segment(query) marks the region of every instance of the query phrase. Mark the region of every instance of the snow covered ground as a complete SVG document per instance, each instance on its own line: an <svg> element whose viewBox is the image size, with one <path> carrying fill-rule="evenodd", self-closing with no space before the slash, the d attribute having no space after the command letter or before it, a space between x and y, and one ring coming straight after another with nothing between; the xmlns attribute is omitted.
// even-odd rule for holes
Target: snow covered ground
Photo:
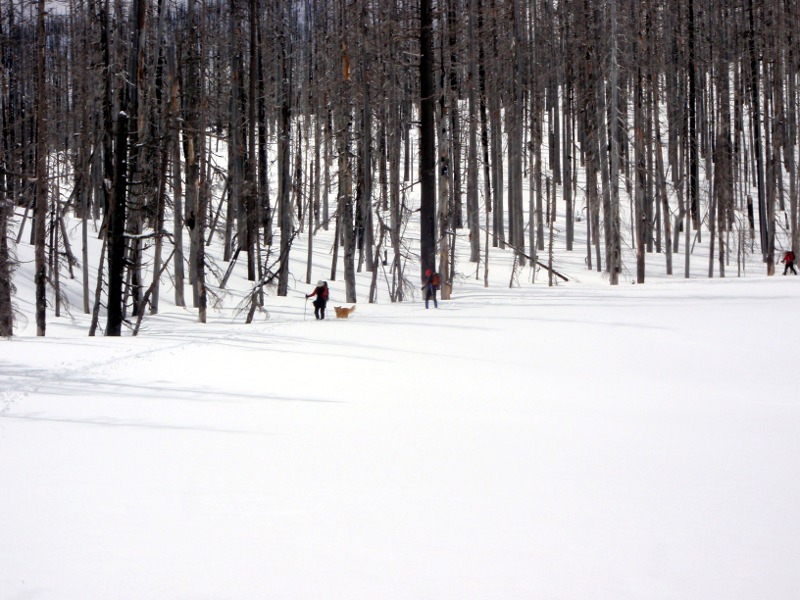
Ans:
<svg viewBox="0 0 800 600"><path fill-rule="evenodd" d="M751 269L746 278L650 277L646 285L609 285L561 252L558 263L572 281L549 289L542 278L508 289L509 268L493 267L491 287L462 276L451 300L426 311L420 302L359 304L351 319L316 322L302 295L313 287L298 282L288 298L267 297L269 316L249 325L230 307L209 311L209 324L197 325L194 311L163 304L161 315L146 318L139 337L87 338L88 322L73 302L72 317L48 318L47 338L35 338L27 264L17 272L19 327L16 337L0 344L0 599L619 599L791 599L800 590L800 400L796 391L798 277L763 277ZM319 243L315 280L327 272L328 251ZM334 306L344 299L343 283L331 282ZM366 273L358 291L366 298Z"/></svg>

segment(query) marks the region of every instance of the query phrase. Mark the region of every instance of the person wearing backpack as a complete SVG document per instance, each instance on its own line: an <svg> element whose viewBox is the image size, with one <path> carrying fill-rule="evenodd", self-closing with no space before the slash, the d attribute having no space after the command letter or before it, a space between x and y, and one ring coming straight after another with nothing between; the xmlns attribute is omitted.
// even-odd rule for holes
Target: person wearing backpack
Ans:
<svg viewBox="0 0 800 600"><path fill-rule="evenodd" d="M425 283L421 288L425 293L425 308L429 309L429 302L431 298L433 299L434 307L438 309L438 304L436 296L436 291L439 284L439 277L438 273L434 273L431 269L427 269L425 273L426 279Z"/></svg>
<svg viewBox="0 0 800 600"><path fill-rule="evenodd" d="M793 274L797 275L797 272L794 266L794 262L795 258L793 253L790 249L785 252L782 262L785 264L783 275L787 275L790 268Z"/></svg>
<svg viewBox="0 0 800 600"><path fill-rule="evenodd" d="M312 293L306 295L306 299L316 296L315 300L312 302L315 310L315 318L318 320L325 320L325 310L329 295L327 282L323 281L318 281L317 286Z"/></svg>

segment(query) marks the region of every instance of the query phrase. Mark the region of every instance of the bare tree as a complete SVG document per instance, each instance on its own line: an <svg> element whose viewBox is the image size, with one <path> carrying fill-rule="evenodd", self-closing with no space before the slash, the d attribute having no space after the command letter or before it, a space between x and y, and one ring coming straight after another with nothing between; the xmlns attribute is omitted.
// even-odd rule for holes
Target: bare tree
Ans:
<svg viewBox="0 0 800 600"><path fill-rule="evenodd" d="M6 185L5 177L0 174L0 337L11 337L13 333L13 321L12 298L13 289L12 280L12 263L9 245L9 218L12 208L12 204L5 191ZM2 161L3 148L0 144L0 164Z"/></svg>
<svg viewBox="0 0 800 600"><path fill-rule="evenodd" d="M420 153L420 263L422 274L428 269L435 269L436 261L436 142L434 72L433 13L431 0L420 0L420 31L419 35L420 47L419 79L420 83L420 133L419 137Z"/></svg>
<svg viewBox="0 0 800 600"><path fill-rule="evenodd" d="M46 9L44 0L37 0L37 75L36 96L37 100L36 121L36 187L34 221L35 241L35 287L37 336L44 336L46 332L47 284L47 267L45 254L46 240L46 227L48 208L48 175L47 171L48 155L47 130L47 108L45 82L45 55L46 38L45 19Z"/></svg>

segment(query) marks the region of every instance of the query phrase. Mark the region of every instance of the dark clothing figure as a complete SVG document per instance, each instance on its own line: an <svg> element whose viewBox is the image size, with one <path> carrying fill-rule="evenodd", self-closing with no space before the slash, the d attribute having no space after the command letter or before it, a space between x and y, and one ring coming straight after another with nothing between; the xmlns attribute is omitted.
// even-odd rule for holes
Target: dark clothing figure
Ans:
<svg viewBox="0 0 800 600"><path fill-rule="evenodd" d="M425 271L426 279L425 283L421 288L425 294L425 308L428 309L430 299L433 299L434 307L438 309L438 304L436 296L436 285L434 281L436 275L429 269Z"/></svg>
<svg viewBox="0 0 800 600"><path fill-rule="evenodd" d="M794 266L794 262L795 258L793 252L790 250L785 253L782 261L785 265L783 275L787 275L788 271L791 270L793 274L797 275L797 272Z"/></svg>
<svg viewBox="0 0 800 600"><path fill-rule="evenodd" d="M328 289L327 282L319 281L317 286L311 294L306 295L307 298L316 296L313 305L315 309L315 318L321 320L325 318L325 310L328 299Z"/></svg>

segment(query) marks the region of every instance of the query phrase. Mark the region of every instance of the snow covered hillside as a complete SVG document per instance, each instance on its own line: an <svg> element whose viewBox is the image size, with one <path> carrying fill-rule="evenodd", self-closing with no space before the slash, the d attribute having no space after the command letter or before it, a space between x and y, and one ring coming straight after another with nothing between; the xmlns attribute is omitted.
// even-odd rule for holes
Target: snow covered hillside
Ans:
<svg viewBox="0 0 800 600"><path fill-rule="evenodd" d="M426 311L419 300L392 305L381 287L378 304L360 301L351 319L316 322L303 296L313 287L297 280L288 298L267 297L267 312L246 326L233 291L201 326L194 311L163 303L160 315L146 317L139 337L87 338L88 320L77 308L78 283L67 284L73 303L70 316L48 319L47 338L35 338L30 249L22 243L17 274L18 335L0 342L0 596L5 599L434 599L583 598L790 599L800 587L800 474L800 401L796 392L796 310L800 278L758 276L754 267L744 278L704 279L705 262L693 258L698 278L651 277L647 284L612 286L582 266L582 253L559 253L557 264L571 281L552 288L526 270L510 289L510 255L496 251L487 289L463 261L453 299ZM330 247L317 242L313 279L327 278ZM345 298L341 281L332 281L332 306ZM361 298L370 274L358 275ZM240 278L230 289L247 291Z"/></svg>

